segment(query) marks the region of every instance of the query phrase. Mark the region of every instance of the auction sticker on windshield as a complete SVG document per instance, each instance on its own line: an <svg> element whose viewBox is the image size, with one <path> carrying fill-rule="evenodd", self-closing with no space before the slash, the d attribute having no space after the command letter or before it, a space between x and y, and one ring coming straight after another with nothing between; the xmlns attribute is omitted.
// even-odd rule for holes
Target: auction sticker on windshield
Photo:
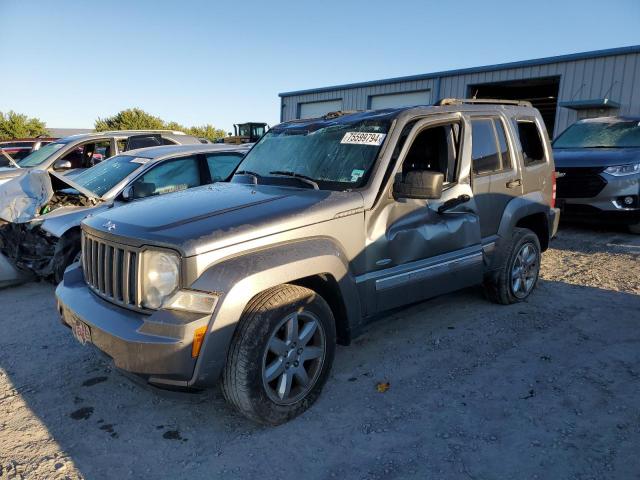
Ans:
<svg viewBox="0 0 640 480"><path fill-rule="evenodd" d="M343 144L355 144L359 145L380 146L383 142L387 134L380 133L364 132L347 132L343 137L340 143Z"/></svg>

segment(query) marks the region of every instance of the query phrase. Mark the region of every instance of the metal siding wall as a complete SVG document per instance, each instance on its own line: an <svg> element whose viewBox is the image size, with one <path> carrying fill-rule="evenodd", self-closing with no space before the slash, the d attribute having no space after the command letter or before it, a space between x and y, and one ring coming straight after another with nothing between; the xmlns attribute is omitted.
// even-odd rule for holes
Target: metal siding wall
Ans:
<svg viewBox="0 0 640 480"><path fill-rule="evenodd" d="M524 67L501 69L492 71L440 77L440 98L467 96L469 85L542 77L560 76L560 84L558 98L558 102L607 97L622 104L619 110L588 110L579 113L563 107L558 108L554 131L556 135L579 118L605 115L628 114L640 115L640 86L636 86L636 82L640 82L640 53L626 54ZM437 100L435 90L437 78L395 82L371 86L348 88L323 92L282 97L282 121L296 119L299 103L342 98L344 110L360 110L368 108L368 96L389 93L397 93L420 90L431 90L433 101Z"/></svg>

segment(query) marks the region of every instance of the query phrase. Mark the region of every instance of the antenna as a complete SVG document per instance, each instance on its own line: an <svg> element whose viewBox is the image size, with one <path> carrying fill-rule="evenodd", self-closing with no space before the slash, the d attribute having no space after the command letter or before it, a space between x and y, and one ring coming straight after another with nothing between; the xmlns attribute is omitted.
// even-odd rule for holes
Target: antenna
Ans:
<svg viewBox="0 0 640 480"><path fill-rule="evenodd" d="M607 98L609 93L611 92L613 88L618 82L618 80L614 80L616 81L613 81L610 87L605 93L603 96L605 99Z"/></svg>

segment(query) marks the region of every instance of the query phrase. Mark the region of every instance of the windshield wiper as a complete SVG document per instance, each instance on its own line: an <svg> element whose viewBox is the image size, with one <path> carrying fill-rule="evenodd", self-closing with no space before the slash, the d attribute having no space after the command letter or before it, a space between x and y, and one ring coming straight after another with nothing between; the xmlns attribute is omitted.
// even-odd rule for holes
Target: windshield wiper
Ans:
<svg viewBox="0 0 640 480"><path fill-rule="evenodd" d="M319 190L318 183L312 178L304 175L289 171L272 171L268 174L275 175L284 176L294 178L308 185L312 186L315 190Z"/></svg>
<svg viewBox="0 0 640 480"><path fill-rule="evenodd" d="M16 168L21 168L17 162L7 153L3 150L5 149L0 148L0 153L9 160L10 163Z"/></svg>

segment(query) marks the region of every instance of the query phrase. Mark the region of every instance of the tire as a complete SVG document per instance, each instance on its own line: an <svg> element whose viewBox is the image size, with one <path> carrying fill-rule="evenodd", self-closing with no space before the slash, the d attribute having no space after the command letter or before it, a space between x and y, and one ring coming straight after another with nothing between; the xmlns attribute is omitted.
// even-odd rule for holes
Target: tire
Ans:
<svg viewBox="0 0 640 480"><path fill-rule="evenodd" d="M630 233L636 234L640 234L640 222L637 223L628 225L628 229Z"/></svg>
<svg viewBox="0 0 640 480"><path fill-rule="evenodd" d="M67 237L63 237L59 240L60 244L53 259L53 271L50 279L57 285L62 281L64 273L67 267L79 260L79 256L81 252L80 237L79 233L77 234L73 234Z"/></svg>
<svg viewBox="0 0 640 480"><path fill-rule="evenodd" d="M334 317L326 301L312 290L298 286L285 284L266 291L254 297L245 310L232 339L222 377L222 391L227 402L249 419L266 425L280 425L299 415L310 407L319 396L329 374L334 359L336 338ZM304 384L305 373L308 384Z"/></svg>
<svg viewBox="0 0 640 480"><path fill-rule="evenodd" d="M541 256L541 249L539 240L536 234L527 228L515 228L510 241L501 248L496 259L496 269L485 280L484 286L487 297L493 302L506 305L523 301L527 298L535 288L539 275ZM516 271L520 265L518 276L520 280L519 285L516 278ZM523 263L522 254L527 258L527 262ZM529 266L528 262L533 256L533 263Z"/></svg>

